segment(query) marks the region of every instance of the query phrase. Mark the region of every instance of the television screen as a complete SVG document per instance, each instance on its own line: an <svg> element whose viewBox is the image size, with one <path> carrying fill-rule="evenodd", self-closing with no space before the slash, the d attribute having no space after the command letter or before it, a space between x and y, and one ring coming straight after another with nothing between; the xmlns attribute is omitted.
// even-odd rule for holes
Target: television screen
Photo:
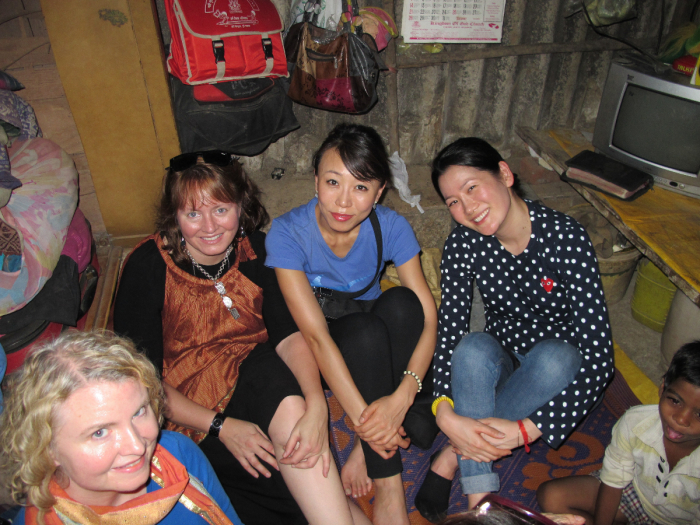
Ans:
<svg viewBox="0 0 700 525"><path fill-rule="evenodd" d="M621 150L652 163L688 173L700 173L700 148L697 141L700 136L700 103L653 90L633 84L628 84L625 90L617 117L612 138L612 145Z"/></svg>

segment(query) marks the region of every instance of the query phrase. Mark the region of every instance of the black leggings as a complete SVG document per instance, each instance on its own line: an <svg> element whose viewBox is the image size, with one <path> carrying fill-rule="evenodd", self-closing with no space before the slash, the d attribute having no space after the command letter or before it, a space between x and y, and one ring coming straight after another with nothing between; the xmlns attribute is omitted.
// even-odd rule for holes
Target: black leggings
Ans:
<svg viewBox="0 0 700 525"><path fill-rule="evenodd" d="M368 404L382 397L392 394L403 379L403 374L419 340L424 326L424 313L419 299L413 291L404 287L394 287L383 293L372 305L368 312L353 313L329 322L329 332L340 351L358 390ZM431 412L433 377L431 366L423 382L422 392L418 394L403 423L404 428L414 444L428 449L439 429ZM402 469L401 457L398 451L390 459L384 459L362 440L369 478L385 478L401 473Z"/></svg>
<svg viewBox="0 0 700 525"><path fill-rule="evenodd" d="M267 478L261 474L256 478L247 472L220 440L207 436L199 445L211 464L241 521L247 525L304 525L308 523L285 483L280 472L263 462L272 477ZM231 399L223 415L255 423L269 436L269 426L281 402L289 395L303 396L301 390L292 372L268 343L258 344L241 365L237 384Z"/></svg>

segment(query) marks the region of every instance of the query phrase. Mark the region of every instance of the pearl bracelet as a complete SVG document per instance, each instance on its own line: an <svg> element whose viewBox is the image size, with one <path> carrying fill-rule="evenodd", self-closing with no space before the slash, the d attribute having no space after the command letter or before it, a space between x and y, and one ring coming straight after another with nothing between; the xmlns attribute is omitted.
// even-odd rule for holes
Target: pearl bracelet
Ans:
<svg viewBox="0 0 700 525"><path fill-rule="evenodd" d="M418 385L418 388L417 393L420 393L422 389L422 382L418 375L412 371L406 370L403 373L403 375L411 375L416 381Z"/></svg>

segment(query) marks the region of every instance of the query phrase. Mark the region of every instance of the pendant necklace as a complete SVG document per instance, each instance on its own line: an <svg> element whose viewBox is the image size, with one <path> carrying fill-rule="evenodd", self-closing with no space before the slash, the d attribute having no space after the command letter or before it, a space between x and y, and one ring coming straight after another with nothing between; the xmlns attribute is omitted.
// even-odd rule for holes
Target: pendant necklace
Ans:
<svg viewBox="0 0 700 525"><path fill-rule="evenodd" d="M225 307L230 313L235 320L239 319L240 315L236 308L233 305L233 301L226 294L227 292L223 283L218 280L224 270L228 265L229 256L233 250L233 246L231 244L225 253L224 258L215 277L212 277L200 264L196 262L194 258L187 248L185 249L192 263L193 267L197 268L204 276L213 281L215 289L219 294Z"/></svg>

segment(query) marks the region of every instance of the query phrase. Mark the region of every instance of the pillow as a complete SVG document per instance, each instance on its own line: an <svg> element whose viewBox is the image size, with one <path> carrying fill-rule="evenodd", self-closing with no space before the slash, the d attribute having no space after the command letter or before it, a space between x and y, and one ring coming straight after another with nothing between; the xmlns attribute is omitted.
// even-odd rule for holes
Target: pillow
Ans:
<svg viewBox="0 0 700 525"><path fill-rule="evenodd" d="M8 90L13 91L24 89L24 85L12 76L5 72L0 69L0 89Z"/></svg>

